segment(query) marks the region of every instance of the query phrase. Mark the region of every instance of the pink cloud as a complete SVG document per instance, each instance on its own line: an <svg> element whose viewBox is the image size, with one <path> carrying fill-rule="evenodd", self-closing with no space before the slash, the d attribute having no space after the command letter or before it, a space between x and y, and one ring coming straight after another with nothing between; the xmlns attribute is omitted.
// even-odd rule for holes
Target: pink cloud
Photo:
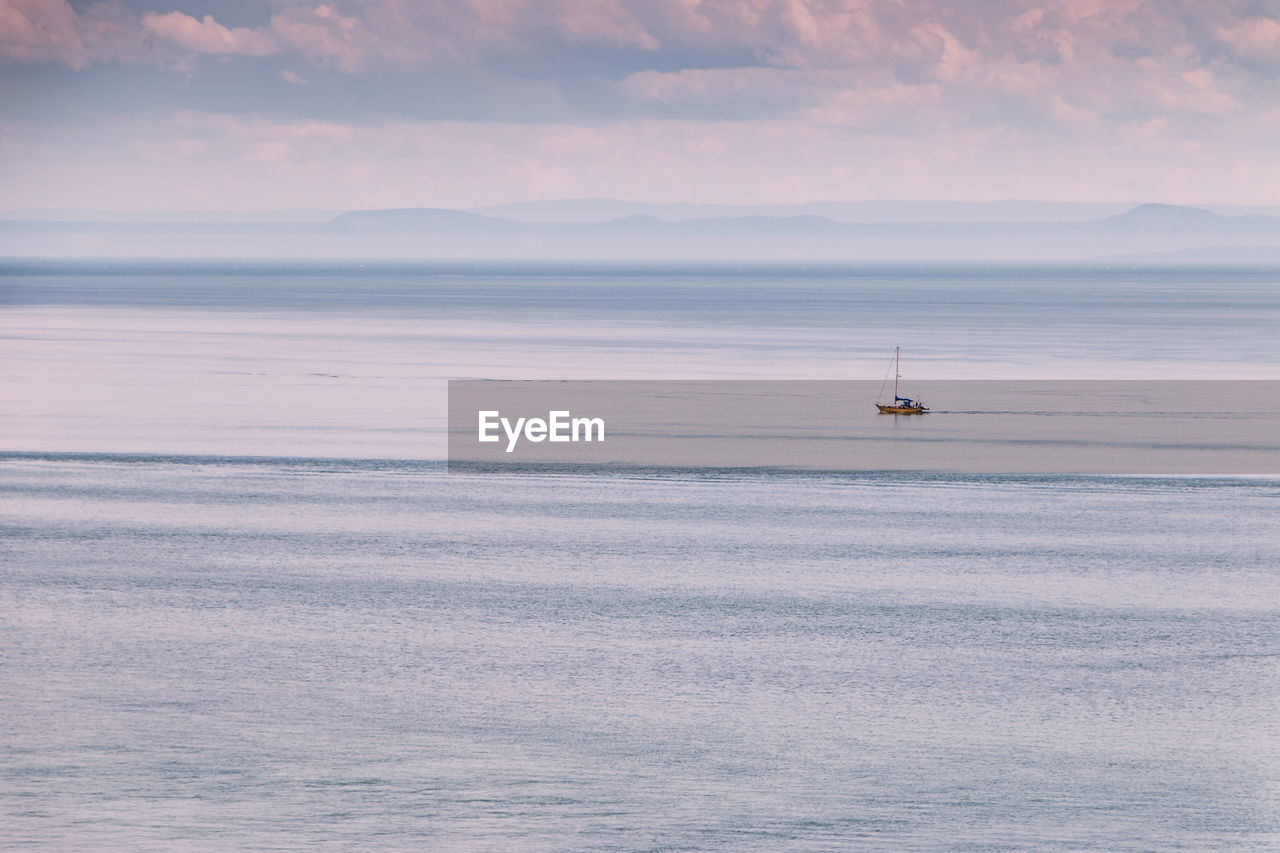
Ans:
<svg viewBox="0 0 1280 853"><path fill-rule="evenodd" d="M78 30L78 16L66 0L0 0L0 57L16 62L61 61L74 67L84 67L88 62Z"/></svg>
<svg viewBox="0 0 1280 853"><path fill-rule="evenodd" d="M201 21L180 12L175 11L163 15L153 12L145 13L140 20L141 25L146 31L196 53L205 54L233 54L261 56L279 52L279 46L271 35L256 29L242 28L230 29L220 24L210 15L205 15Z"/></svg>
<svg viewBox="0 0 1280 853"><path fill-rule="evenodd" d="M718 100L748 94L757 97L766 97L771 93L797 95L808 86L797 84L802 74L793 70L755 67L688 69L677 71L642 71L627 76L622 83L623 90L630 96L640 100L668 103L692 99L703 100Z"/></svg>
<svg viewBox="0 0 1280 853"><path fill-rule="evenodd" d="M1218 28L1216 35L1232 48L1236 56L1249 61L1271 64L1280 64L1280 21L1270 18L1255 17L1244 20L1234 25Z"/></svg>
<svg viewBox="0 0 1280 853"><path fill-rule="evenodd" d="M459 0L449 3L411 3L400 0L379 0L362 4L356 12L342 12L333 4L292 4L271 18L271 30L281 42L316 62L354 73L376 68L413 69L435 64L464 64L519 57L556 49L546 44L548 33L564 45L638 48L651 51L661 48L660 42L643 27L620 0L559 0L552 4L523 0Z"/></svg>
<svg viewBox="0 0 1280 853"><path fill-rule="evenodd" d="M1114 134L1065 139L983 128L922 130L907 137L869 132L864 128L789 121L736 122L630 121L588 129L567 125L432 122L352 125L185 113L178 118L104 124L87 152L79 127L0 126L0 150L11 176L0 187L0 199L8 208L41 205L109 207L125 198L138 207L178 208L467 206L543 196L632 198L656 201L799 202L817 199L892 197L989 199L1032 196L1059 200L1144 199L1272 204L1280 172L1258 116L1235 115L1191 146L1160 119L1126 125ZM1068 105L1056 105L1086 132L1092 119Z"/></svg>
<svg viewBox="0 0 1280 853"><path fill-rule="evenodd" d="M963 5L944 0L298 0L277 0L270 18L253 27L228 27L213 16L157 11L136 17L116 1L75 9L65 0L0 0L0 62L60 62L75 68L113 59L198 67L199 57L279 54L287 60L262 71L272 84L312 80L312 91L331 83L333 75L309 74L309 66L355 75L390 71L404 74L408 84L438 85L435 69L469 72L450 77L463 87L470 71L487 82L474 88L493 100L474 109L486 119L594 124L698 116L704 124L691 139L727 139L717 123L758 121L903 139L986 130L996 137L1084 139L1112 145L1141 127L1177 139L1204 138L1218 120L1243 128L1249 116L1276 116L1275 68L1280 65L1280 22L1246 0L1194 4L1189 0L991 0ZM518 93L535 90L540 97L527 113ZM404 112L424 116L434 107L412 103ZM411 100L386 97L389 115ZM695 154L682 137L675 149Z"/></svg>
<svg viewBox="0 0 1280 853"><path fill-rule="evenodd" d="M118 2L94 4L79 15L66 0L0 0L0 58L13 62L59 61L81 69L93 61L111 59L179 60L183 55L292 53L319 65L355 74L373 70L409 71L435 66L501 69L501 73L534 77L574 67L574 51L590 50L590 74L613 80L644 69L644 56L663 57L648 70L655 74L721 69L732 64L756 68L874 70L891 74L900 85L930 80L954 86L991 86L995 92L1028 81L1050 86L1085 78L1095 90L1153 73L1139 63L1143 55L1162 58L1164 72L1173 77L1220 60L1223 47L1234 62L1258 66L1280 63L1280 20L1258 16L1244 0L1167 7L1138 0L991 0L963 8L938 0L415 0L279 0L279 10L259 27L228 28L211 15L197 17L176 11L129 15ZM1065 92L1046 90L1043 101Z"/></svg>
<svg viewBox="0 0 1280 853"><path fill-rule="evenodd" d="M294 6L272 17L271 28L280 40L299 53L322 64L333 65L344 71L355 72L363 70L372 58L401 52L386 50L380 39L369 32L361 20L340 14L331 6L322 4L312 8ZM429 60L429 52L424 49L419 55L423 61Z"/></svg>
<svg viewBox="0 0 1280 853"><path fill-rule="evenodd" d="M144 35L118 0L90 4L81 15L65 0L0 0L0 63L58 62L78 69L87 67L93 61L121 60L134 61L144 58L148 52Z"/></svg>
<svg viewBox="0 0 1280 853"><path fill-rule="evenodd" d="M553 16L557 27L570 42L600 43L639 47L646 50L657 50L660 46L658 40L645 30L618 0L560 0Z"/></svg>

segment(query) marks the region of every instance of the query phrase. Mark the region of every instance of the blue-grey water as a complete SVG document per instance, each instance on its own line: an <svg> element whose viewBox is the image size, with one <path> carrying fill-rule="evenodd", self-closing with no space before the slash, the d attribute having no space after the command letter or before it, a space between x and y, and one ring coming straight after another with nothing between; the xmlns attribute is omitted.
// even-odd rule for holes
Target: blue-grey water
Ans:
<svg viewBox="0 0 1280 853"><path fill-rule="evenodd" d="M880 378L888 350L902 343L921 375L942 378L1276 378L1280 341L1280 270L1015 267L296 266L8 264L0 279L0 846L51 849L827 850L832 849L1264 850L1280 846L1280 485L1267 478L1121 478L893 474L727 475L685 470L657 476L446 475L441 462L444 378Z"/></svg>

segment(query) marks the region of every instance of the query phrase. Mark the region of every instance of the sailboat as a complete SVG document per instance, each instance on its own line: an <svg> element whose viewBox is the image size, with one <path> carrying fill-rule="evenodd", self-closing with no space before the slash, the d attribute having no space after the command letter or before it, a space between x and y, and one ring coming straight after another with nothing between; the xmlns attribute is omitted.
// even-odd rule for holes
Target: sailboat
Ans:
<svg viewBox="0 0 1280 853"><path fill-rule="evenodd" d="M877 401L876 405L881 413L899 415L923 414L929 411L921 400L900 396L899 391L899 383L901 378L900 367L900 347L895 347L895 354L893 366L894 376L894 398L892 404L887 404ZM881 394L883 394L888 376L882 384Z"/></svg>

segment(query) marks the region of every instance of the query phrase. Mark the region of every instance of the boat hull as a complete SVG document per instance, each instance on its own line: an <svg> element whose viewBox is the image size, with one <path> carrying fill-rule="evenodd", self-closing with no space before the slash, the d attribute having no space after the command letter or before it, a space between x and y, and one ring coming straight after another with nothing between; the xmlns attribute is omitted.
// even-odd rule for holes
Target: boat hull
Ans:
<svg viewBox="0 0 1280 853"><path fill-rule="evenodd" d="M877 403L876 405L880 413L902 415L922 414L927 412L926 408L922 406L894 406L882 405Z"/></svg>

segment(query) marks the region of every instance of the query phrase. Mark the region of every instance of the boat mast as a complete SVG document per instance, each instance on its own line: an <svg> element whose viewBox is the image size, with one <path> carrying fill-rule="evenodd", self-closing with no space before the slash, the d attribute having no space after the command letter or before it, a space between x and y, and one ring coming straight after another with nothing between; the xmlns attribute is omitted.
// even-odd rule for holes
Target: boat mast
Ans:
<svg viewBox="0 0 1280 853"><path fill-rule="evenodd" d="M900 346L895 348L895 380L894 403L896 405L899 398L899 388L898 388L900 376L899 366L900 352Z"/></svg>

